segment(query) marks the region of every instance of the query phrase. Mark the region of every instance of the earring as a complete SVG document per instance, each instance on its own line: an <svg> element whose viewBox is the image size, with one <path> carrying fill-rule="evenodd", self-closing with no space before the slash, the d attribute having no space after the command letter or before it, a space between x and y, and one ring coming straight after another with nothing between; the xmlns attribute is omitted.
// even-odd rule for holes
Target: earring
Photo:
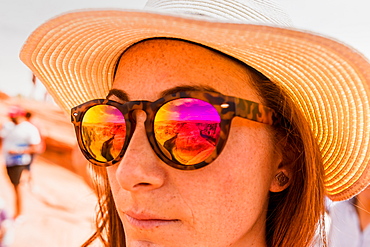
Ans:
<svg viewBox="0 0 370 247"><path fill-rule="evenodd" d="M283 186L287 184L289 182L289 178L282 172L281 172L279 173L274 177L277 179L277 180L279 184L279 186Z"/></svg>

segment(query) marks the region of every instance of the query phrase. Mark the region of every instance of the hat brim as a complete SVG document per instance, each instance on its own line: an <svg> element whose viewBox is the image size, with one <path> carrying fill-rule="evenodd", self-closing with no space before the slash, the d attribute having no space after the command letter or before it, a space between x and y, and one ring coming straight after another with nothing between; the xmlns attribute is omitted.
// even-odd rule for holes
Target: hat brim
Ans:
<svg viewBox="0 0 370 247"><path fill-rule="evenodd" d="M121 54L131 45L141 40L154 37L167 37L183 39L202 44L213 48L238 59L261 72L284 89L302 111L307 119L317 139L322 155L326 173L325 182L328 196L333 200L346 200L362 190L370 183L370 170L367 165L370 159L369 143L370 139L370 104L369 100L370 64L364 57L353 49L334 40L312 33L293 29L262 25L214 22L145 12L118 10L98 10L69 13L48 21L36 30L28 39L21 52L21 59L45 85L49 92L62 109L68 112L73 107L89 100L99 98L105 98L112 85L115 67Z"/></svg>

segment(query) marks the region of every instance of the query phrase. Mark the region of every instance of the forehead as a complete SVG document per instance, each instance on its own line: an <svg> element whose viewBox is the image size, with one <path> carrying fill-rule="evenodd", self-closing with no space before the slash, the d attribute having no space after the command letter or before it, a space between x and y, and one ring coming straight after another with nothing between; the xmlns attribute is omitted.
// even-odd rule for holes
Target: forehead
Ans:
<svg viewBox="0 0 370 247"><path fill-rule="evenodd" d="M128 95L131 100L153 100L157 99L161 92L179 86L204 86L211 87L224 94L245 98L259 102L259 98L251 85L250 71L243 65L239 62L225 55L199 45L184 41L164 39L157 39L140 42L128 49L122 56L118 66L113 88L124 90Z"/></svg>

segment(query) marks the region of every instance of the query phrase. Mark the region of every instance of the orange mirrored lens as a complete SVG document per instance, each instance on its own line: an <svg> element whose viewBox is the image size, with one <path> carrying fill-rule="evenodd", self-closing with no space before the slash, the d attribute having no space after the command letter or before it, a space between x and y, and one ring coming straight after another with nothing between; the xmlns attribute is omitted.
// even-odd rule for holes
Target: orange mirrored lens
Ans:
<svg viewBox="0 0 370 247"><path fill-rule="evenodd" d="M164 154L172 160L175 160L184 165L192 165L200 163L207 159L214 151L220 135L220 125L221 119L215 108L207 102L198 99L188 98L183 98L171 101L162 106L157 113L154 122L154 127L155 137Z"/></svg>
<svg viewBox="0 0 370 247"><path fill-rule="evenodd" d="M82 121L82 140L86 149L95 160L102 162L108 162L116 158L121 151L124 144L126 132L126 127L125 120L121 112L115 107L107 105L97 105L88 109L85 114Z"/></svg>

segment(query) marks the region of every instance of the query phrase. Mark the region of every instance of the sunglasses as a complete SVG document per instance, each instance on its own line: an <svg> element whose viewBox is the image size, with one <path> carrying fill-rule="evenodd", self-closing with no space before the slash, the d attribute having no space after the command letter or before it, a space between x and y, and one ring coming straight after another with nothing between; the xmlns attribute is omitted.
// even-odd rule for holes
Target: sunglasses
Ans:
<svg viewBox="0 0 370 247"><path fill-rule="evenodd" d="M72 108L71 116L75 129L79 146L86 159L97 166L108 166L113 165L121 161L129 144L135 129L136 121L133 112L138 109L146 112L145 128L150 145L158 157L164 162L172 167L183 170L194 170L208 165L218 157L226 143L232 119L236 116L269 125L275 125L279 120L274 110L258 103L243 99L211 92L190 91L188 92L180 92L164 96L154 102L146 101L130 101L122 104L108 99L96 99Z"/></svg>

